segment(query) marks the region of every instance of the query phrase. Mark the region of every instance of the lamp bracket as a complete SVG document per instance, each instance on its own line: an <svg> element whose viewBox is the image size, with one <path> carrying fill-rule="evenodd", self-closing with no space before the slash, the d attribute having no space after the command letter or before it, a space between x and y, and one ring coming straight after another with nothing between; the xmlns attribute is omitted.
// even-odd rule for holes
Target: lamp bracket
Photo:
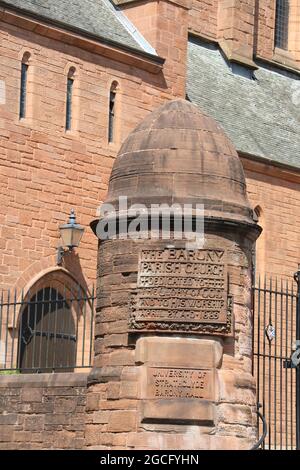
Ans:
<svg viewBox="0 0 300 470"><path fill-rule="evenodd" d="M62 263L63 258L65 251L63 247L61 246L60 245L57 249L57 265L61 265Z"/></svg>

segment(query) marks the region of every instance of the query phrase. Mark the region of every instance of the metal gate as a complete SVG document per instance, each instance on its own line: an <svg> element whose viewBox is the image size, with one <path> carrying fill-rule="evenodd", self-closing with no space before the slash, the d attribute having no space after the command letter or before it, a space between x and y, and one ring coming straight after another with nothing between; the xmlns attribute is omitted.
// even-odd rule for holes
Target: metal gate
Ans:
<svg viewBox="0 0 300 470"><path fill-rule="evenodd" d="M59 368L62 371L73 371L75 362L76 350L76 333L75 322L69 304L57 290L52 288L44 288L37 292L30 300L21 313L20 318L18 346L19 346L18 357L17 361L20 372L27 372L31 373L36 369L40 372L47 372L49 366L54 370Z"/></svg>
<svg viewBox="0 0 300 470"><path fill-rule="evenodd" d="M253 289L254 323L254 340L253 349L254 353L253 372L257 380L257 399L261 406L261 412L267 423L268 432L261 448L273 450L278 449L300 449L300 434L299 430L300 420L300 379L299 375L300 351L300 298L299 294L300 282L300 269L295 275L295 281L280 280L276 279L260 278ZM262 423L258 422L259 434L262 435Z"/></svg>

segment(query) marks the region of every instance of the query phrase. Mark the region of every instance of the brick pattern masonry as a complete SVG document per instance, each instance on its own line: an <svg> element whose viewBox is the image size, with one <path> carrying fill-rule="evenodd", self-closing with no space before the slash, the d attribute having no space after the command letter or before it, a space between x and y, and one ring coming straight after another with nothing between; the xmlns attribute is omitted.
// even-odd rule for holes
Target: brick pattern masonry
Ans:
<svg viewBox="0 0 300 470"><path fill-rule="evenodd" d="M0 375L0 449L24 450L53 449L83 449L84 443L85 408L86 400L86 374L70 374L52 374L12 376Z"/></svg>

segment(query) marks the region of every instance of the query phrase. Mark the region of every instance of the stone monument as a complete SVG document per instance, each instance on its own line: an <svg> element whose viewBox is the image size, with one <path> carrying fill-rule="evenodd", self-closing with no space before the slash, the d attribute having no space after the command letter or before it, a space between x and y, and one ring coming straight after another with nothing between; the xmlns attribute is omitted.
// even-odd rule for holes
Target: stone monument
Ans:
<svg viewBox="0 0 300 470"><path fill-rule="evenodd" d="M250 449L257 439L255 382L252 374L252 324L251 301L252 250L260 229L254 221L246 193L245 179L241 163L234 147L220 126L188 101L178 100L169 102L153 112L132 132L121 147L112 171L106 203L111 207L100 220L102 227L111 220L116 219L115 236L99 241L98 262L97 310L95 330L95 354L94 367L90 375L87 403L87 445L94 448L151 449ZM175 204L191 206L190 219L194 225L199 214L193 208L203 206L204 239L202 245L193 244L186 238L178 239L172 212L168 239L159 224L159 237L152 237L153 225L139 227L141 238L126 237L126 231L132 221L131 206L140 203L147 208L163 204L167 207ZM120 206L120 196L127 196L127 209ZM99 226L96 220L91 226L96 233ZM161 220L158 210L156 222ZM149 214L143 220L149 220Z"/></svg>

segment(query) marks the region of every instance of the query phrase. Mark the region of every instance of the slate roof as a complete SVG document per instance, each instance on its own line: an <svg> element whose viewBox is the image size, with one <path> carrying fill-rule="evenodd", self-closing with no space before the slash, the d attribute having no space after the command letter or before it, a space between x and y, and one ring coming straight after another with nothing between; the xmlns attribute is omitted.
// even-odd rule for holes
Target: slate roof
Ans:
<svg viewBox="0 0 300 470"><path fill-rule="evenodd" d="M135 38L133 32L141 36L128 21L123 13L119 11L111 4L109 0L3 0L0 3L5 4L9 7L17 8L29 13L38 15L46 19L60 22L74 28L79 29L85 32L99 36L107 40L116 42L123 45L142 51L147 49L142 42ZM153 53L153 51L149 50L147 52Z"/></svg>
<svg viewBox="0 0 300 470"><path fill-rule="evenodd" d="M203 111L217 120L223 127L239 152L266 159L282 164L300 168L300 80L298 76L285 71L262 67L254 72L255 80L244 77L233 72L218 48L211 45L204 45L190 38L188 48L188 68L187 91L189 99Z"/></svg>

